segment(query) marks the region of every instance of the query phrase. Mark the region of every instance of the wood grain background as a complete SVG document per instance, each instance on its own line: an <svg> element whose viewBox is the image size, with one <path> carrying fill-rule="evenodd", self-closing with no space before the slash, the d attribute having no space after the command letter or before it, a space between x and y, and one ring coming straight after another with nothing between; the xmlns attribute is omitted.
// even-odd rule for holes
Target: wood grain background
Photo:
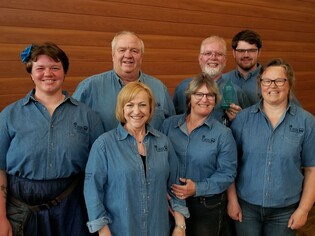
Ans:
<svg viewBox="0 0 315 236"><path fill-rule="evenodd" d="M20 52L31 43L49 41L54 42L66 51L70 59L70 67L65 84L65 89L72 93L80 81L88 76L108 70L112 68L110 43L115 33L121 30L129 30L138 33L145 42L145 51L143 71L159 78L166 84L171 94L178 83L185 78L199 73L198 57L199 47L202 39L211 35L219 35L225 38L228 44L228 62L225 72L235 68L231 50L231 39L238 31L249 28L257 31L263 39L263 46L259 61L263 63L274 57L281 57L293 65L296 73L296 80L295 93L305 109L315 114L315 0L222 0L218 1L212 0L112 0L107 1L97 0L18 0L0 0L0 110L12 102L24 96L33 86L31 81L19 57Z"/></svg>

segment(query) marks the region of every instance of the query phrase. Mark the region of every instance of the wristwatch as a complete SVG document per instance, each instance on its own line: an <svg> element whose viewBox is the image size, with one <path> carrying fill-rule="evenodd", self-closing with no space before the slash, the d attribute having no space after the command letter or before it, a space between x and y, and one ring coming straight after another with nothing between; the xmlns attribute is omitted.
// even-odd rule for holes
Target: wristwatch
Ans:
<svg viewBox="0 0 315 236"><path fill-rule="evenodd" d="M176 224L174 225L182 230L186 230L186 224L180 225Z"/></svg>

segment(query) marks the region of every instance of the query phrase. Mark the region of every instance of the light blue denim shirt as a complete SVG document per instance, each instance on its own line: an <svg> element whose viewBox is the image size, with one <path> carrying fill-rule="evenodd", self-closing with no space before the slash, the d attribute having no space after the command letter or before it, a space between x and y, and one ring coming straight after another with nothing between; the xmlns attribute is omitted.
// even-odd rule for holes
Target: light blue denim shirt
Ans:
<svg viewBox="0 0 315 236"><path fill-rule="evenodd" d="M186 112L187 110L186 100L185 93L186 89L187 89L192 78L189 78L184 80L176 87L174 92L173 101L175 108L177 114L182 114ZM236 85L232 83L236 93L236 99L235 103L243 108L243 109L249 106L250 106L250 104L246 94ZM225 117L224 119L225 114L224 110L221 107L222 102L218 102L220 103L217 103L214 109L211 114L211 115L221 123L224 123ZM219 88L219 90L222 97L222 92L227 81L223 81L221 76L216 82Z"/></svg>
<svg viewBox="0 0 315 236"><path fill-rule="evenodd" d="M106 131L116 128L118 124L118 122L115 116L115 110L118 94L124 85L121 79L117 75L114 70L98 74L81 81L73 95L73 97L86 104L94 110L101 118ZM155 128L159 129L164 119L175 114L175 110L169 93L165 85L159 80L153 77L143 73L140 73L139 80L147 85L153 92L156 102L155 112L152 120L150 124Z"/></svg>
<svg viewBox="0 0 315 236"><path fill-rule="evenodd" d="M189 213L184 200L179 200L171 193L170 188L172 184L179 182L178 175L178 160L170 141L165 135L159 132L148 125L144 143L146 151L146 175L144 169L144 165L138 152L136 139L132 136L119 124L117 128L102 135L93 144L87 165L84 189L84 194L89 217L88 225L90 232L95 232L108 224L113 235L136 236L168 236L170 231L167 194L170 193L172 208L189 218Z"/></svg>
<svg viewBox="0 0 315 236"><path fill-rule="evenodd" d="M62 104L59 105L51 116L46 108L33 97L34 89L24 98L6 107L0 114L0 169L5 171L9 174L18 176L29 179L42 180L62 178L68 177L75 174L84 172L90 148L98 136L103 133L103 127L100 118L88 107L72 98L65 92L66 97Z"/></svg>
<svg viewBox="0 0 315 236"><path fill-rule="evenodd" d="M180 171L180 176L186 178L192 179L196 184L196 196L210 196L224 192L233 182L236 175L237 165L237 156L236 145L231 130L210 116L206 120L203 124L195 129L188 135L185 120L186 114L178 115L169 118L163 123L162 130L170 139L179 158L181 166Z"/></svg>
<svg viewBox="0 0 315 236"><path fill-rule="evenodd" d="M259 76L261 65L258 64L256 69L248 74L248 76L245 80L244 78L240 72L236 69L226 73L222 75L222 78L225 82L231 79L232 82L238 86L244 91L248 98L250 103L250 105L252 105L256 103L260 100L261 94L258 88L257 83L257 77Z"/></svg>
<svg viewBox="0 0 315 236"><path fill-rule="evenodd" d="M315 166L315 120L314 116L293 103L289 105L285 114L275 128L273 128L260 106L260 102L240 112L233 122L231 127L238 146L239 156L239 165L238 176L236 180L237 193L240 198L250 203L264 207L284 207L298 202L301 196L303 181L304 177L301 168Z"/></svg>

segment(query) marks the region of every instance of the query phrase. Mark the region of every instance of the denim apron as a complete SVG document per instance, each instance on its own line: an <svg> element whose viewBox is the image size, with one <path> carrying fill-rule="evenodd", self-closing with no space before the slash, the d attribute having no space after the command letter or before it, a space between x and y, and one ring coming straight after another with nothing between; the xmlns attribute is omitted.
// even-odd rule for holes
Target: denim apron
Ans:
<svg viewBox="0 0 315 236"><path fill-rule="evenodd" d="M83 178L78 176L70 178L51 180L30 180L10 175L8 175L8 189L7 212L7 216L12 226L13 234L15 236L79 236L90 235L86 223L88 219L83 196Z"/></svg>

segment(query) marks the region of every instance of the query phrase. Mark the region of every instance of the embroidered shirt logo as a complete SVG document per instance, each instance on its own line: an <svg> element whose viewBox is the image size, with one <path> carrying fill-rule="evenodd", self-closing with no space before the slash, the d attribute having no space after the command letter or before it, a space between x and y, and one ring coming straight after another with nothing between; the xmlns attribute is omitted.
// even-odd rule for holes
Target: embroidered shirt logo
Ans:
<svg viewBox="0 0 315 236"><path fill-rule="evenodd" d="M155 146L154 146L157 152L161 152L166 151L168 150L167 146L158 147L156 144Z"/></svg>
<svg viewBox="0 0 315 236"><path fill-rule="evenodd" d="M214 143L217 141L213 138L206 138L206 137L204 134L202 137L202 142L213 143Z"/></svg>
<svg viewBox="0 0 315 236"><path fill-rule="evenodd" d="M290 132L299 133L304 133L304 129L302 128L296 128L292 127L292 125L289 126Z"/></svg>
<svg viewBox="0 0 315 236"><path fill-rule="evenodd" d="M88 127L83 125L80 125L76 122L73 123L74 129L78 132L83 133L87 133L88 131Z"/></svg>

